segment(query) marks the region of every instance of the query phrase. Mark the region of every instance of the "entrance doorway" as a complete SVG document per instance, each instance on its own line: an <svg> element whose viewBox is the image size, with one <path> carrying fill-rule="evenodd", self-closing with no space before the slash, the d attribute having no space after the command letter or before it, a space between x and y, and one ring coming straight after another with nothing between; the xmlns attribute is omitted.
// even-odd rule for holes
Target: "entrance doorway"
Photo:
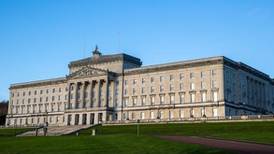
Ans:
<svg viewBox="0 0 274 154"><path fill-rule="evenodd" d="M79 114L76 114L75 117L75 125L79 125Z"/></svg>
<svg viewBox="0 0 274 154"><path fill-rule="evenodd" d="M87 120L86 122L87 118L87 114L83 114L82 117L82 124L85 125L87 124Z"/></svg>
<svg viewBox="0 0 274 154"><path fill-rule="evenodd" d="M71 125L71 119L72 119L71 115L68 115L67 125L69 125L67 126ZM45 121L45 120L44 119L44 121Z"/></svg>
<svg viewBox="0 0 274 154"><path fill-rule="evenodd" d="M90 124L94 124L94 113L91 113L90 116Z"/></svg>

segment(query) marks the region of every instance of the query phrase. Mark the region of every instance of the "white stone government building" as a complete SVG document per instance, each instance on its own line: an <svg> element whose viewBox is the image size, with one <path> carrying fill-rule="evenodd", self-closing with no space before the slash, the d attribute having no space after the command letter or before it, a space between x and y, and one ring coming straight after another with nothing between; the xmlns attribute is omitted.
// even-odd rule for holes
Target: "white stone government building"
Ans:
<svg viewBox="0 0 274 154"><path fill-rule="evenodd" d="M234 61L225 57L215 57L184 61L148 66L142 66L141 59L125 54L102 55L96 47L93 53L92 57L70 62L69 66L69 73L66 77L15 84L10 85L10 100L6 125L9 126L29 126L42 124L48 122L51 126L80 125L88 125L106 122L149 121L164 120L168 121L179 120L184 120L192 118L216 118L228 116L264 114L273 114L274 110L274 80L267 75L243 63Z"/></svg>

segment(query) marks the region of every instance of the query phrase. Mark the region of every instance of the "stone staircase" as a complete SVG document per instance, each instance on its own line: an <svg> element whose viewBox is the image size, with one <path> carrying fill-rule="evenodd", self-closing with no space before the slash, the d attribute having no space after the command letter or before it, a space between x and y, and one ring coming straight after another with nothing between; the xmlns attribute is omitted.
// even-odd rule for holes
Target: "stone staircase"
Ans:
<svg viewBox="0 0 274 154"><path fill-rule="evenodd" d="M76 132L80 130L89 128L90 127L95 126L93 125L77 125L73 126L50 126L48 127L47 136L57 136L66 135ZM36 136L36 130L30 130L32 131L28 131L21 134L17 135L18 137L23 136ZM44 135L43 128L40 128L38 131L38 136L42 136Z"/></svg>

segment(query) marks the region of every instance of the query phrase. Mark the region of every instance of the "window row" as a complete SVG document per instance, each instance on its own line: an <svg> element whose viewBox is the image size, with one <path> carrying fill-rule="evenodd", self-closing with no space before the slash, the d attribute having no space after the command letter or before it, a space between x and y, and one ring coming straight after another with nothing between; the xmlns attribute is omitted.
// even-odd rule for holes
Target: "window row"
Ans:
<svg viewBox="0 0 274 154"><path fill-rule="evenodd" d="M162 82L167 80L172 81L176 80L175 79L175 75L171 74L173 75L165 76L159 76L159 82ZM189 73L189 77L190 79L194 79L198 73L191 72L193 73ZM201 73L200 71L200 78L205 78L207 74L206 71L202 71ZM178 80L183 80L185 78L185 74L184 73L180 73L178 78L180 79ZM216 76L217 72L216 74L216 70L211 70L210 73L211 71L211 76ZM157 77L150 77L150 83L151 83L155 82L155 78ZM146 83L146 78L141 78L141 82L142 84ZM137 79L133 79L132 82L133 85L136 85L137 83ZM124 83L126 85L128 85L128 80L125 80Z"/></svg>
<svg viewBox="0 0 274 154"><path fill-rule="evenodd" d="M166 119L183 118L187 118L188 117L194 118L196 114L197 117L207 117L205 107L201 107L200 109L200 113L195 113L195 110L191 108L188 112L188 113L185 113L186 111L185 112L182 108L177 114L179 115L175 117L176 112L172 111L168 111L168 114L165 114L164 111L160 111L156 112L155 111L151 111L148 113L144 112L140 112L138 113L134 112L128 113L130 112L123 113L122 118L125 120L136 120L141 119L139 120L160 119ZM213 108L211 117L217 117L218 115L218 110L217 108ZM189 115L186 117L187 114ZM149 115L146 115L147 114Z"/></svg>
<svg viewBox="0 0 274 154"><path fill-rule="evenodd" d="M21 92L22 97L23 96L27 96L25 95L31 96L32 94L32 92L33 92L33 95L37 95L39 91L39 93L41 96L44 92L44 90L39 90L41 91L37 90L34 90L34 91L30 91L26 92L25 91ZM54 88L50 91L53 93L57 92L56 91L56 88ZM62 88L58 88L58 92L61 93L62 92ZM45 90L46 94L49 94L49 91L51 90L47 89ZM21 96L20 95L20 92L17 92L17 97ZM15 95L15 93L11 93L11 96L14 97ZM67 87L65 90L66 91L68 91Z"/></svg>
<svg viewBox="0 0 274 154"><path fill-rule="evenodd" d="M43 100L43 97L37 98L32 98L34 99L28 98L29 99L24 99L21 100L21 104L24 104L25 102L25 100L27 100L26 101L28 104L33 103L41 102L40 103L44 101L46 102L53 101L51 102L55 101L59 101L61 100L61 96L60 95L56 97L55 96L49 97L45 97ZM16 101L16 104L19 104L20 103L18 98ZM65 95L64 98L64 100L67 100L67 95ZM12 99L11 104L12 104L14 103Z"/></svg>
<svg viewBox="0 0 274 154"><path fill-rule="evenodd" d="M155 100L157 95L159 99L159 101L157 104L163 105L161 104L180 104L187 103L185 100L185 93L179 93L179 102L176 102L175 99L175 94L163 95L165 94L146 96L141 96L139 101L138 96L136 96L131 97L131 101L129 96L124 98L123 107L134 106L141 106L152 105L156 105L156 104ZM215 91L212 93L212 97L211 100L208 100L207 92L202 92L200 95L201 98L201 102L206 102L210 101L217 102L218 100L218 93L219 92ZM195 93L189 93L189 103L193 103L197 102L196 97L197 94ZM132 102L129 102L130 101Z"/></svg>
<svg viewBox="0 0 274 154"><path fill-rule="evenodd" d="M192 91L196 90L196 84L192 82L189 86L189 90ZM203 90L207 89L206 82L201 82L200 85L200 89ZM169 93L170 92L174 92L175 90L175 86L172 84L170 84L168 88ZM217 88L217 82L214 80L212 80L211 84L211 88L213 89ZM155 86L151 86L149 91L150 93L154 93L156 92L156 88ZM181 83L179 85L179 91L184 91L185 89L184 85L185 84ZM161 93L165 91L165 86L161 85L159 87L159 92ZM147 87L146 89L146 87L142 87L141 90L141 94L147 93L146 92ZM137 93L137 92L136 88L132 88L132 95L136 95ZM125 88L124 93L124 95L128 95L129 93L128 94L128 90L129 89Z"/></svg>

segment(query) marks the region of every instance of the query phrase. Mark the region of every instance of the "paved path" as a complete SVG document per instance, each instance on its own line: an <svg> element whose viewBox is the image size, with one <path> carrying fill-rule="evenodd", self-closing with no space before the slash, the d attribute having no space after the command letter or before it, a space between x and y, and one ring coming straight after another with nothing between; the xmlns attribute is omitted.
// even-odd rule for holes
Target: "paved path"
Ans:
<svg viewBox="0 0 274 154"><path fill-rule="evenodd" d="M233 141L226 140L212 139L199 137L181 136L160 136L160 138L168 140L177 141L187 143L204 145L207 146L212 147L225 149L237 152L243 154L274 154L274 146L261 144L249 143Z"/></svg>

